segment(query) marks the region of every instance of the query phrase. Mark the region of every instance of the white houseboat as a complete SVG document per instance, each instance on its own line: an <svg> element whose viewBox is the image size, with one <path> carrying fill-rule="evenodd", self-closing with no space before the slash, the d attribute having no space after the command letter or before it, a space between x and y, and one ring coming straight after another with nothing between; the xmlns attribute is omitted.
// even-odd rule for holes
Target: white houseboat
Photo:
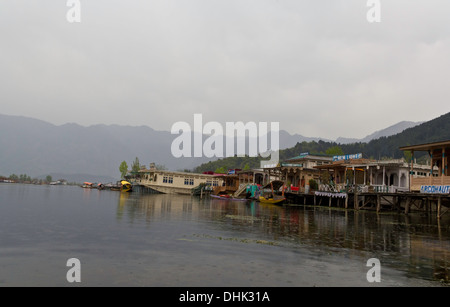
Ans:
<svg viewBox="0 0 450 307"><path fill-rule="evenodd" d="M135 179L134 183L141 186L152 189L158 192L168 194L191 194L192 189L203 183L215 187L222 183L220 179L211 174L204 174L163 170L157 170L154 163L150 164L150 169L141 169L139 172L139 176Z"/></svg>

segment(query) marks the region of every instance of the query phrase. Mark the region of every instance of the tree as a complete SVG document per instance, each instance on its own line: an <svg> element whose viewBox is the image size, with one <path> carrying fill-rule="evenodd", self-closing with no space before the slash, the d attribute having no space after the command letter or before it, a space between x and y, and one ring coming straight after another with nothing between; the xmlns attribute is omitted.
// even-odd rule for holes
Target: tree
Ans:
<svg viewBox="0 0 450 307"><path fill-rule="evenodd" d="M244 166L243 170L250 170L249 162L248 164L247 162Z"/></svg>
<svg viewBox="0 0 450 307"><path fill-rule="evenodd" d="M335 156L344 155L344 153L341 147L336 145L336 146L331 147L327 149L326 149L325 153L330 156Z"/></svg>
<svg viewBox="0 0 450 307"><path fill-rule="evenodd" d="M52 182L52 177L53 176L49 175L47 176L46 177L46 182L48 183Z"/></svg>
<svg viewBox="0 0 450 307"><path fill-rule="evenodd" d="M140 163L138 157L136 157L134 162L132 164L132 172L137 173L140 169Z"/></svg>
<svg viewBox="0 0 450 307"><path fill-rule="evenodd" d="M18 176L15 174L11 174L9 177L10 180L14 180L15 181L19 180L19 176Z"/></svg>
<svg viewBox="0 0 450 307"><path fill-rule="evenodd" d="M126 175L128 171L128 166L126 162L127 161L123 161L120 165L119 168L120 174L121 172L121 177L122 179L125 178Z"/></svg>
<svg viewBox="0 0 450 307"><path fill-rule="evenodd" d="M222 166L222 167L216 169L215 172L215 173L220 174L225 174L227 173L227 169L226 168Z"/></svg>

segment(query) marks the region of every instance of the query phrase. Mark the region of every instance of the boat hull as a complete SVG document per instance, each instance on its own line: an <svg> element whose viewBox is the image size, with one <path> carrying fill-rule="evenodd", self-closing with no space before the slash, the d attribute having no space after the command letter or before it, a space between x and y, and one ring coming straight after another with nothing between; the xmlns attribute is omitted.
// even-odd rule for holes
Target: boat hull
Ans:
<svg viewBox="0 0 450 307"><path fill-rule="evenodd" d="M278 204L282 204L285 200L285 198L268 198L268 199L262 196L260 196L259 200L261 203Z"/></svg>

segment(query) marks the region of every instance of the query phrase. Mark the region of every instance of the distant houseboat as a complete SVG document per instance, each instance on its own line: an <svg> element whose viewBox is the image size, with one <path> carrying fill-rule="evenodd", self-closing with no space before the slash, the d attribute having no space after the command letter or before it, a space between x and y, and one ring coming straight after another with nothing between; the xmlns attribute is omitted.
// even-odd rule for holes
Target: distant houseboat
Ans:
<svg viewBox="0 0 450 307"><path fill-rule="evenodd" d="M221 180L213 175L209 174L204 174L184 172L179 172L164 170L159 170L155 168L153 164L151 164L149 169L142 169L138 172L138 176L135 180L135 183L144 187L149 188L158 192L168 194L191 194L192 189L202 184L205 184L213 186L217 186L221 184Z"/></svg>

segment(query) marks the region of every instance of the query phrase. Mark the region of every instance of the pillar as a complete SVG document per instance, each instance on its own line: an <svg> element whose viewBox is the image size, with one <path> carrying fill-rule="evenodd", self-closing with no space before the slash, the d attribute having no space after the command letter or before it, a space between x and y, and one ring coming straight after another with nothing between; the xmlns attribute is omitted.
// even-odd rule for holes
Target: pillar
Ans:
<svg viewBox="0 0 450 307"><path fill-rule="evenodd" d="M411 190L413 179L414 160L414 151L411 151L411 166L409 180L409 190L411 193Z"/></svg>
<svg viewBox="0 0 450 307"><path fill-rule="evenodd" d="M441 217L441 205L442 203L441 196L438 196L437 209L437 218L440 219Z"/></svg>
<svg viewBox="0 0 450 307"><path fill-rule="evenodd" d="M445 169L445 148L446 147L442 148L442 162L441 169L442 167L441 177L442 175L441 181L441 185L445 184L444 183Z"/></svg>

